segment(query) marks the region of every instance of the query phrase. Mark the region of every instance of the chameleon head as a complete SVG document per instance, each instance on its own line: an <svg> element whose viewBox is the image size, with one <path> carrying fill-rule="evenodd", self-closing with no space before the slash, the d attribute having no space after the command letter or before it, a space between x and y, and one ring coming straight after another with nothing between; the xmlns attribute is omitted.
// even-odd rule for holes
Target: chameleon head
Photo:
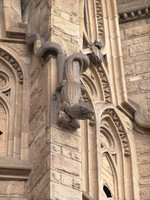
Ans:
<svg viewBox="0 0 150 200"><path fill-rule="evenodd" d="M94 111L92 107L87 103L82 102L82 103L75 104L75 105L70 108L70 112L68 113L72 116L71 117L82 120L87 119L91 119L94 113Z"/></svg>

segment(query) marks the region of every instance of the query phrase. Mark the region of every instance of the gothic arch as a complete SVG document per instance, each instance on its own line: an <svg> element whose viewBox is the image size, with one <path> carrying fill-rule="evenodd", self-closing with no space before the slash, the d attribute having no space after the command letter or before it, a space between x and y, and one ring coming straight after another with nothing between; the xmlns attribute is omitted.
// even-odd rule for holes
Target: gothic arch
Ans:
<svg viewBox="0 0 150 200"><path fill-rule="evenodd" d="M102 174L104 174L102 171L101 183L102 181L102 187L105 186L107 186L109 189L111 193L112 197L117 198L118 198L118 188L115 186L118 185L117 169L117 167L113 159L113 158L108 151L104 151L102 154L102 163L104 163L103 161L105 158L105 167L107 167L107 169L105 172L105 176L106 175L106 171L108 170L109 170L109 173L108 173L110 177L108 177L106 177ZM103 166L102 165L102 170L105 170ZM109 182L108 179L108 178L109 178ZM104 194L103 192L102 194Z"/></svg>
<svg viewBox="0 0 150 200"><path fill-rule="evenodd" d="M113 194L117 199L120 198L134 198L134 192L133 183L134 181L133 176L132 165L133 165L131 157L132 153L134 153L130 150L135 151L131 148L130 143L132 143L129 132L127 132L126 124L126 120L122 118L122 115L120 111L119 111L114 107L110 105L106 106L102 107L98 109L97 116L99 116L99 121L97 125L100 129L99 128L100 132L98 134L97 139L97 143L100 143L96 146L102 150L96 150L100 152L99 154L98 152L98 160L101 160L101 162L98 162L98 165L101 170L99 172L99 180L101 180L102 175L101 171L103 167L102 162L102 156L107 154L108 155L109 155L109 159L108 164L111 160L112 166L117 170L113 171L114 175L116 178L115 193ZM102 188L102 184L100 184L98 188ZM128 185L123 183L128 181ZM106 136L110 134L110 137ZM108 156L107 158L107 159L104 160L108 160Z"/></svg>
<svg viewBox="0 0 150 200"><path fill-rule="evenodd" d="M27 89L27 87L29 87L28 81L27 70L22 61L17 54L4 45L0 45L0 74L3 80L2 80L5 85L1 87L0 88L0 96L1 100L3 103L3 105L7 105L6 108L8 114L7 115L7 142L6 140L7 146L5 152L6 152L5 156L9 156L17 158L21 158L22 156L22 147L25 148L22 145L22 140L24 144L28 144L28 138L23 134L28 132L28 130L23 130L24 126L25 125L26 125L28 120L26 116L27 116L28 111L29 107L25 112L23 108L26 107L29 102L29 95ZM25 137L25 141L21 139ZM24 119L24 124L23 122Z"/></svg>

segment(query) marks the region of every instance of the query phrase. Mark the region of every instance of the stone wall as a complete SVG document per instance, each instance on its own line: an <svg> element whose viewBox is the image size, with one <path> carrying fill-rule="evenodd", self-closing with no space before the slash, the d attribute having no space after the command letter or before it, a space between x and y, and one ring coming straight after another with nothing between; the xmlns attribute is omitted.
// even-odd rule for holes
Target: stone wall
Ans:
<svg viewBox="0 0 150 200"><path fill-rule="evenodd" d="M127 89L128 93L130 99L134 101L140 105L142 105L142 109L145 109L147 113L144 114L149 114L150 110L150 86L149 88L150 80L150 67L149 63L150 57L150 39L149 35L150 27L150 19L148 18L144 19L125 23L120 25L122 40L122 46L124 61L124 65Z"/></svg>
<svg viewBox="0 0 150 200"><path fill-rule="evenodd" d="M58 72L57 66L56 57L51 55L54 53L49 52L49 56L45 59L36 58L36 56L32 55L30 72L31 80L30 107L30 120L29 147L30 161L33 165L33 169L27 184L27 193L28 199L39 200L48 199L75 200L79 200L82 198L81 185L81 137L79 133L70 133L59 129L56 123L57 110L56 87L58 83L57 70ZM78 5L78 1L61 1L57 0L52 2L48 1L22 1L22 11L24 20L31 24L34 30L44 39L43 43L48 40L57 43L66 51L67 55L70 55L78 51L79 45L79 26ZM31 54L33 53L33 45L30 50ZM67 7L63 6L67 4Z"/></svg>
<svg viewBox="0 0 150 200"><path fill-rule="evenodd" d="M150 34L149 36L150 28L150 18L146 16L143 18L123 23L120 24L120 28L122 44L123 57L124 63L124 67L128 97L135 102L140 105L143 111L144 118L149 120L150 118L150 59ZM135 131L134 138L135 136L137 154L138 160L139 176L140 180L139 182L140 186L140 198L143 200L150 199L150 175L149 170L150 164L150 150L149 146L150 142L150 136L136 127L134 131ZM134 9L139 8L150 3L150 1L127 1L118 1L118 12L122 12L130 9L130 10Z"/></svg>

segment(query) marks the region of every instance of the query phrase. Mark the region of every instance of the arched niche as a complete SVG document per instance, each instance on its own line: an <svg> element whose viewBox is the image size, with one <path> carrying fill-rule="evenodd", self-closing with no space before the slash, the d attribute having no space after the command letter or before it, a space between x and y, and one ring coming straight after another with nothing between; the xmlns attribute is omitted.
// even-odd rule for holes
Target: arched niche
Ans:
<svg viewBox="0 0 150 200"><path fill-rule="evenodd" d="M1 107L3 107L6 113L6 117L5 140L5 154L2 155L16 158L20 159L20 158L25 156L27 160L27 147L28 141L27 135L28 131L27 127L28 117L27 119L28 114L29 104L29 95L27 90L28 80L26 69L23 63L16 53L15 53L7 47L3 45L0 45L0 76L1 80L0 93L0 99ZM22 148L24 152L24 144L26 144L26 155L25 153L22 157ZM26 126L26 130L25 131L24 126ZM27 139L23 140L24 136L25 138ZM26 133L26 136L23 135ZM1 129L1 125L0 123L0 127ZM28 109L27 107L28 104ZM24 109L27 108L26 110Z"/></svg>
<svg viewBox="0 0 150 200"><path fill-rule="evenodd" d="M116 167L111 156L108 152L104 152L102 155L102 160L101 158L102 166L102 170L101 168L102 174L101 178L102 186L102 199L105 199L103 200L110 198L117 198L118 194L117 187L116 188L117 182L117 178Z"/></svg>
<svg viewBox="0 0 150 200"><path fill-rule="evenodd" d="M104 195L103 186L104 185L108 185L112 193L112 197L116 199L126 199L124 198L133 199L134 197L134 189L133 184L134 182L132 172L133 167L132 164L131 156L132 152L131 151L130 142L131 142L124 124L125 124L125 118L123 121L119 113L114 107L110 107L102 110L100 116L100 122L99 126L100 130L98 139L100 144L100 148L101 148L99 156L100 162L100 174L99 178L102 182L100 185L101 190L101 194ZM111 176L108 179L107 176Z"/></svg>

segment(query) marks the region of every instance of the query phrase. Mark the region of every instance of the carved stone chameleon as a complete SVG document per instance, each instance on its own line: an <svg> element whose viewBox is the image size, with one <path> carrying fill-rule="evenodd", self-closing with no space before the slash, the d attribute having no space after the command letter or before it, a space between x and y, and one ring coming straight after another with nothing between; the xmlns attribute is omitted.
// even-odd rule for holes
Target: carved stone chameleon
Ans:
<svg viewBox="0 0 150 200"><path fill-rule="evenodd" d="M88 57L81 53L76 53L71 56L66 60L65 69L65 78L61 84L57 87L57 91L60 92L60 96L61 102L60 111L58 115L59 123L63 125L62 123L67 124L71 126L75 129L80 127L79 121L77 119L83 120L86 119L91 119L93 115L94 111L92 107L88 103L82 102L81 97L81 93L85 93L86 89L81 85L80 80L80 76L82 72L86 70L89 65L89 61ZM64 115L67 115L66 118L67 118L66 123L65 123L65 119ZM63 116L62 112L65 112ZM69 118L70 116L70 120L69 122Z"/></svg>

